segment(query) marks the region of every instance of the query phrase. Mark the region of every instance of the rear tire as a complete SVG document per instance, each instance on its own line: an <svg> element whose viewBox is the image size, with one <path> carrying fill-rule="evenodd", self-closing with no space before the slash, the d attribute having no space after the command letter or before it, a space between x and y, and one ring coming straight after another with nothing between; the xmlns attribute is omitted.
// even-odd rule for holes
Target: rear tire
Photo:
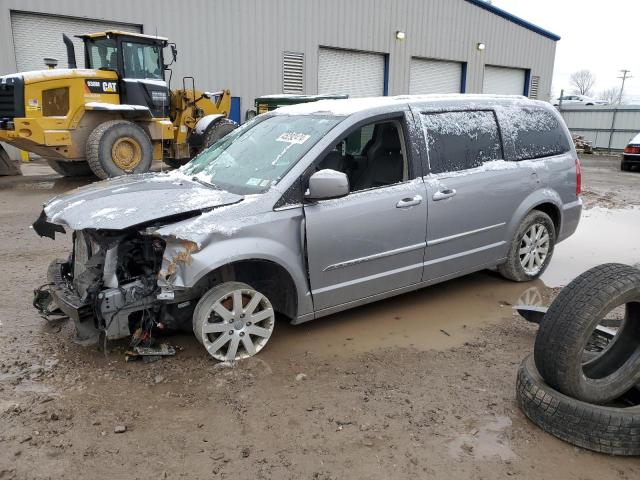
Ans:
<svg viewBox="0 0 640 480"><path fill-rule="evenodd" d="M581 274L560 292L545 315L536 338L534 350L536 367L548 384L567 395L586 402L604 404L624 394L640 381L640 270L626 265L611 263L597 266ZM596 356L584 357L584 350L596 328L610 311L622 305L626 308L624 321L607 347Z"/></svg>
<svg viewBox="0 0 640 480"><path fill-rule="evenodd" d="M499 273L507 279L519 282L531 281L539 277L546 269L552 257L556 240L556 233L554 224L550 217L545 213L539 210L531 210L524 219L517 230L509 250L506 262L497 267ZM544 227L540 230L549 237L546 246L540 248L546 248L544 258L540 265L534 264L533 268L526 270L523 264L528 265L528 260L526 256L522 257L521 250L527 247L525 239L534 228ZM537 258L541 258L536 250L535 254Z"/></svg>
<svg viewBox="0 0 640 480"><path fill-rule="evenodd" d="M97 126L89 136L86 147L86 153L87 161L91 169L99 178L104 179L127 174L147 172L151 166L153 158L153 149L151 140L145 131L139 126L129 121L123 120L111 120Z"/></svg>
<svg viewBox="0 0 640 480"><path fill-rule="evenodd" d="M9 176L22 175L20 167L20 163L11 159L8 154L0 144L0 176Z"/></svg>
<svg viewBox="0 0 640 480"><path fill-rule="evenodd" d="M59 174L66 177L74 177L93 176L94 174L86 161L62 161L50 159L47 159L47 162L52 169Z"/></svg>
<svg viewBox="0 0 640 480"><path fill-rule="evenodd" d="M640 406L620 407L594 405L571 398L555 390L546 384L537 370L532 355L524 359L518 370L516 391L517 401L521 409L530 420L545 431L571 444L601 453L630 456L640 454Z"/></svg>
<svg viewBox="0 0 640 480"><path fill-rule="evenodd" d="M180 159L166 158L162 160L165 164L172 168L178 168L186 164L190 160L186 159Z"/></svg>
<svg viewBox="0 0 640 480"><path fill-rule="evenodd" d="M630 171L631 169L631 167L623 161L621 163L621 171Z"/></svg>
<svg viewBox="0 0 640 480"><path fill-rule="evenodd" d="M238 124L233 121L226 118L222 118L216 122L208 127L204 135L203 140L203 146L201 151L205 150L232 131L238 127Z"/></svg>
<svg viewBox="0 0 640 480"><path fill-rule="evenodd" d="M198 151L194 146L191 151L192 158L198 155L239 126L231 120L225 118L221 118L208 127L203 136L202 145ZM164 163L173 168L178 168L184 165L190 161L190 159L176 159L169 158L164 159Z"/></svg>

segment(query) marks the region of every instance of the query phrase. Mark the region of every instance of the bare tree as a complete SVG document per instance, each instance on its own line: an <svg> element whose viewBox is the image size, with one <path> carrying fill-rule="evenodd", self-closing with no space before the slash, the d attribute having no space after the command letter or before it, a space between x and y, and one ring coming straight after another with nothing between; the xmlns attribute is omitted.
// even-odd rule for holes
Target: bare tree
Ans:
<svg viewBox="0 0 640 480"><path fill-rule="evenodd" d="M602 90L598 93L598 98L606 101L611 104L617 103L620 95L620 87L611 87L606 89ZM623 100L624 102L624 97Z"/></svg>
<svg viewBox="0 0 640 480"><path fill-rule="evenodd" d="M595 83L595 77L591 71L586 69L582 69L571 74L570 79L570 83L573 88L575 94L585 95L589 96L592 92L592 89Z"/></svg>

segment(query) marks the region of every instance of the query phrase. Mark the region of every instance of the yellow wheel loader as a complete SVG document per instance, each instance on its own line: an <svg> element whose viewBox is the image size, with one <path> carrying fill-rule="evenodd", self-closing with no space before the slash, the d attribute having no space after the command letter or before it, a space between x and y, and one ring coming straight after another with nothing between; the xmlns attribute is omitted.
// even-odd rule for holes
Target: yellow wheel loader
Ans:
<svg viewBox="0 0 640 480"><path fill-rule="evenodd" d="M170 166L180 165L237 127L235 123L227 118L231 105L230 91L197 92L193 77L183 77L182 88L170 90L170 66L177 58L176 46L165 38L117 31L109 31L79 36L83 39L86 70L77 68L74 47L70 37L62 35L67 49L68 69L56 69L56 59L44 59L50 69L0 76L0 141L43 157L55 171L65 176L94 175L103 178L148 171L153 160L163 160ZM12 174L8 171L14 167L0 145L0 174ZM168 65L164 63L164 47L170 47L172 59Z"/></svg>

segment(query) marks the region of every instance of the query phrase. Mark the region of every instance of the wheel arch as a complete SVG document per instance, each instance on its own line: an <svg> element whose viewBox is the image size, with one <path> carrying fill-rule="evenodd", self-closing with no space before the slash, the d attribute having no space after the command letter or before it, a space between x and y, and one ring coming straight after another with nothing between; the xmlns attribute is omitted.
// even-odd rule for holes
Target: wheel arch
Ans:
<svg viewBox="0 0 640 480"><path fill-rule="evenodd" d="M559 232L562 225L562 201L559 194L555 191L549 188L545 188L533 192L522 201L516 210L509 224L509 234L511 239L518 227L527 215L534 210L538 210L543 212L550 216L556 229L556 236Z"/></svg>
<svg viewBox="0 0 640 480"><path fill-rule="evenodd" d="M281 311L293 320L299 317L314 312L303 257L296 244L289 245L272 238L249 236L220 239L211 242L199 249L195 248L186 249L185 245L196 245L189 241L167 237L163 262L158 278L158 284L161 288L191 291L193 296L201 295L216 283L222 280L235 280L242 281L256 287L251 281L263 275L267 278L273 277L284 282L287 291L291 297L280 303Z"/></svg>
<svg viewBox="0 0 640 480"><path fill-rule="evenodd" d="M293 320L297 317L298 309L298 289L290 272L282 265L270 259L256 257L252 258L239 259L214 268L201 277L196 283L193 288L198 291L207 289L219 282L236 281L245 283L267 296L276 311Z"/></svg>
<svg viewBox="0 0 640 480"><path fill-rule="evenodd" d="M546 214L552 219L556 233L556 237L559 233L561 228L561 209L554 203L548 201L534 206L530 211L535 210L541 211Z"/></svg>

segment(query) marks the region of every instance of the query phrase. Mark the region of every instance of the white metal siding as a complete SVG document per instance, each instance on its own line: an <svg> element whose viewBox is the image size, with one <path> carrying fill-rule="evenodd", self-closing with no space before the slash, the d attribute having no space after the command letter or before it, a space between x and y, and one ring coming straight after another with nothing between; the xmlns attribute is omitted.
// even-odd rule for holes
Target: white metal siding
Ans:
<svg viewBox="0 0 640 480"><path fill-rule="evenodd" d="M409 94L454 93L459 93L461 89L462 63L458 62L412 58L410 66L410 75Z"/></svg>
<svg viewBox="0 0 640 480"><path fill-rule="evenodd" d="M0 75L16 72L10 15L11 11L26 11L143 25L146 33L159 33L178 44L178 61L172 66L174 87L180 85L183 76L194 75L199 90L214 91L229 88L233 96L242 97L243 112L252 106L257 96L282 92L282 51L305 53L304 93L317 94L319 46L389 54L388 92L391 96L409 93L411 57L453 59L467 62L466 93L481 93L485 65L502 65L527 69L540 76L539 99L549 99L556 42L464 0L225 0L190 0L188 8L174 0L114 0L104 1L70 0L0 0ZM406 40L398 41L394 34L398 29L407 33ZM488 46L481 54L474 46L481 41ZM44 52L37 55L41 69ZM61 38L46 40L61 45ZM212 19L225 19L217 22L212 29ZM29 48L42 51L42 46Z"/></svg>
<svg viewBox="0 0 640 480"><path fill-rule="evenodd" d="M121 30L141 33L141 27L136 25L101 21L89 19L80 19L50 15L19 12L11 11L11 23L16 62L18 71L25 71L46 69L42 58L48 57L57 58L59 67L66 68L68 64L67 59L66 48L62 39L62 33L66 34L73 40L78 67L82 68L85 66L83 45L81 40L73 36L90 33L108 30Z"/></svg>
<svg viewBox="0 0 640 480"><path fill-rule="evenodd" d="M318 77L318 93L325 94L347 94L351 97L379 96L384 94L384 55L381 54L324 48L319 48Z"/></svg>
<svg viewBox="0 0 640 480"><path fill-rule="evenodd" d="M521 69L513 68L490 66L485 66L483 85L483 93L494 94L500 94L523 95L524 91L525 77L525 70Z"/></svg>

